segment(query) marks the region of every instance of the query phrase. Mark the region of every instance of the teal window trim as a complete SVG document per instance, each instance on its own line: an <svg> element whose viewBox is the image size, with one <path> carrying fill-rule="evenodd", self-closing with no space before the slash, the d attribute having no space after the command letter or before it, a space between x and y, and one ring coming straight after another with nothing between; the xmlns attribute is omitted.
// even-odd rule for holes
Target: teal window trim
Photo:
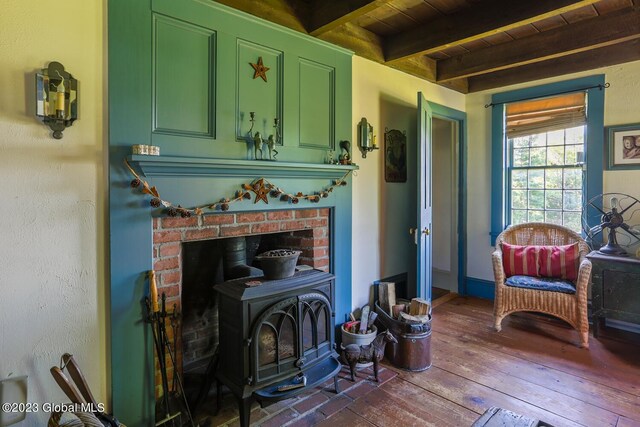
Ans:
<svg viewBox="0 0 640 427"><path fill-rule="evenodd" d="M491 176L491 219L490 242L493 247L497 237L507 226L507 214L508 206L507 201L509 193L506 188L508 170L507 165L508 147L506 143L505 126L505 104L526 99L540 98L563 93L585 91L587 95L587 118L585 152L586 174L584 181L584 200L589 200L593 197L602 193L604 140L604 92L605 76L601 74L496 94L492 96L491 105L492 109L491 128L492 169Z"/></svg>

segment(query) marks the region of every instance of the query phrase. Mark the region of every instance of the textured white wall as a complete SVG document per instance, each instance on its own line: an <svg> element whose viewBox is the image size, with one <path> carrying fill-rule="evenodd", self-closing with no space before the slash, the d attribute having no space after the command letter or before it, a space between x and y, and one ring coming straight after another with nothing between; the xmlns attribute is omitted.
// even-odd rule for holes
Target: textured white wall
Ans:
<svg viewBox="0 0 640 427"><path fill-rule="evenodd" d="M360 307L369 301L370 287L375 280L406 272L414 274L416 253L413 239L408 233L408 229L416 225L416 205L415 166L417 114L417 93L421 90L429 101L463 111L465 106L464 95L427 82L360 57L353 56L353 160L361 167L353 181L353 285L353 307ZM408 159L408 183L384 183L384 156L383 152L385 128L407 131ZM364 160L357 147L357 124L363 116L373 125L380 150L369 153Z"/></svg>
<svg viewBox="0 0 640 427"><path fill-rule="evenodd" d="M490 220L491 173L490 165L491 161L491 109L485 109L484 105L490 102L492 94L586 76L600 74L605 74L605 81L612 85L605 91L605 126L640 123L640 60L630 63L619 65L518 85L467 95L466 100L466 109L468 116L469 157L468 180L469 208L467 223L468 229L468 249L467 276L487 280L493 280L490 256L492 249L489 242ZM626 193L640 199L640 169L627 171L603 171L603 191Z"/></svg>
<svg viewBox="0 0 640 427"><path fill-rule="evenodd" d="M50 366L58 365L63 352L72 353L81 365L98 400L107 403L107 361L105 309L105 213L106 206L105 169L106 60L106 0L67 0L60 2L37 0L2 0L0 17L0 267L0 378L29 374L28 402L68 402L49 373ZM53 140L50 131L34 117L34 72L54 60L62 63L80 81L79 120L64 132L63 140ZM25 426L42 426L46 424L47 414L29 414Z"/></svg>

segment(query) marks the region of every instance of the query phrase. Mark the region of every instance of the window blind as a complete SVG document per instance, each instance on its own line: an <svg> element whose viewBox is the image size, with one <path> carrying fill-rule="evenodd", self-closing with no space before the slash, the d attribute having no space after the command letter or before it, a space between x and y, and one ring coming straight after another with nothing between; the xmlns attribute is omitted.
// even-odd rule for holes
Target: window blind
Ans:
<svg viewBox="0 0 640 427"><path fill-rule="evenodd" d="M508 138L513 138L573 127L581 126L586 124L586 92L578 92L569 94L547 98L508 104L506 108L506 134Z"/></svg>

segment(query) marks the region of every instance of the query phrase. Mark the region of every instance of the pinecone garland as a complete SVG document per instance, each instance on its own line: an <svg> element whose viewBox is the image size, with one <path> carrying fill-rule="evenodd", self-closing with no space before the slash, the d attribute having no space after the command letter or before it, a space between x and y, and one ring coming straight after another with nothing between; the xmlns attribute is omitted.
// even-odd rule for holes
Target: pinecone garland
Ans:
<svg viewBox="0 0 640 427"><path fill-rule="evenodd" d="M130 182L130 186L133 188L136 188L140 186L141 184L141 183L140 179L136 178Z"/></svg>
<svg viewBox="0 0 640 427"><path fill-rule="evenodd" d="M152 198L150 202L150 205L154 208L158 208L159 206L160 208L161 202L159 198Z"/></svg>

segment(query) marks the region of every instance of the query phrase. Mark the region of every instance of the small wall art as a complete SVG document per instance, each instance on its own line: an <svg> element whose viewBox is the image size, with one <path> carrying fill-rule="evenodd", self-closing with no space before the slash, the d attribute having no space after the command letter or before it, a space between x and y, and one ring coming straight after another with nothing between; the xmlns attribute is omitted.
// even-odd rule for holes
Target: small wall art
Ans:
<svg viewBox="0 0 640 427"><path fill-rule="evenodd" d="M640 169L640 123L635 124L616 126L611 126L606 128L608 150L608 169Z"/></svg>
<svg viewBox="0 0 640 427"><path fill-rule="evenodd" d="M389 130L385 127L385 182L407 182L406 130L402 132L394 129Z"/></svg>

